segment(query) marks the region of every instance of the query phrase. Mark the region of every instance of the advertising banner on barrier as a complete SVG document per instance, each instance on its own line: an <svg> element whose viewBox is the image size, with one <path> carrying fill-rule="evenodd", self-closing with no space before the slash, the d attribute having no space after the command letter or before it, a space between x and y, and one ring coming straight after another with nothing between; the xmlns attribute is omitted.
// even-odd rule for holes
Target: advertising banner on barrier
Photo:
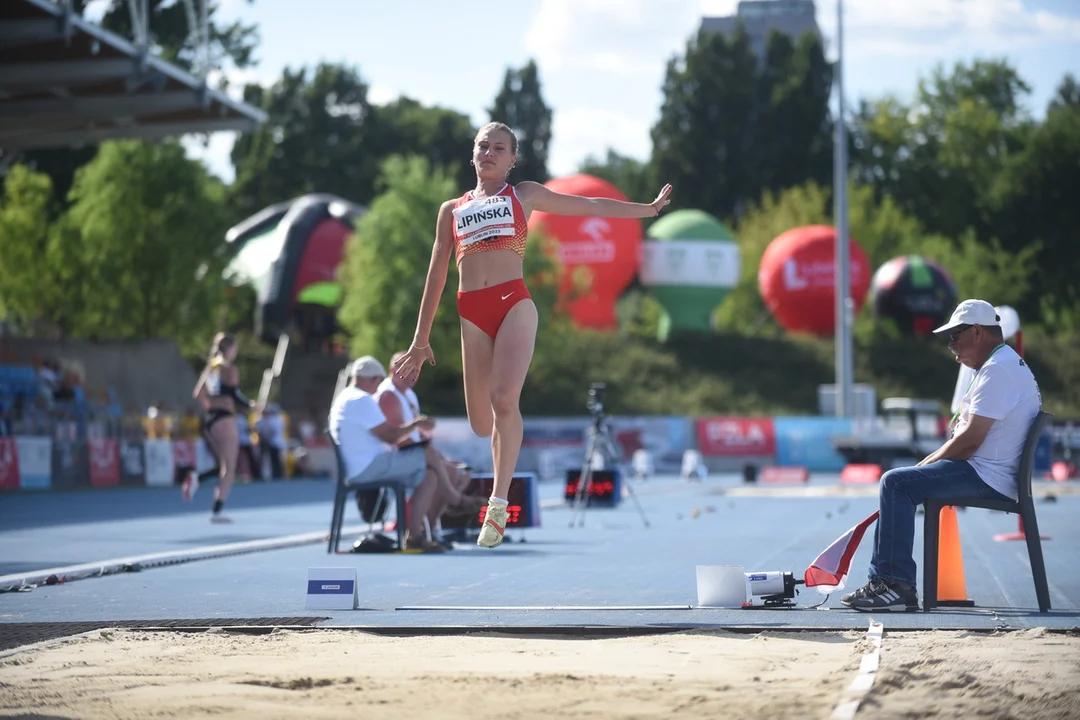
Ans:
<svg viewBox="0 0 1080 720"><path fill-rule="evenodd" d="M52 449L52 439L46 436L21 436L14 438L18 457L19 485L20 489L46 490L51 488L52 484L51 471Z"/></svg>
<svg viewBox="0 0 1080 720"><path fill-rule="evenodd" d="M201 438L195 442L195 469L197 473L203 473L217 468L218 464L217 459L209 445L205 439Z"/></svg>
<svg viewBox="0 0 1080 720"><path fill-rule="evenodd" d="M142 486L146 484L146 476L144 447L142 442L132 441L121 441L119 445L120 469L120 484L124 486Z"/></svg>
<svg viewBox="0 0 1080 720"><path fill-rule="evenodd" d="M174 466L175 470L183 470L195 468L197 464L196 445L194 440L184 439L172 440L172 447Z"/></svg>
<svg viewBox="0 0 1080 720"><path fill-rule="evenodd" d="M18 462L18 456L15 438L9 437L0 437L0 490L18 490L20 486L20 478Z"/></svg>
<svg viewBox="0 0 1080 720"><path fill-rule="evenodd" d="M66 439L54 440L52 447L52 488L57 489L69 489L89 486L86 450L85 444Z"/></svg>
<svg viewBox="0 0 1080 720"><path fill-rule="evenodd" d="M698 448L704 456L721 457L755 457L776 455L776 438L773 417L714 417L697 419L697 430Z"/></svg>
<svg viewBox="0 0 1080 720"><path fill-rule="evenodd" d="M840 472L846 464L844 457L835 449L831 442L831 436L852 435L854 422L852 418L844 418L817 416L806 417L776 417L774 422L776 439L776 464L783 466L805 466L809 471L830 472Z"/></svg>
<svg viewBox="0 0 1080 720"><path fill-rule="evenodd" d="M537 473L541 481L565 480L567 470L581 468L585 447L585 438L592 421L588 416L525 419L523 445L517 466L518 471ZM683 450L695 447L693 418L678 416L612 416L610 420L613 439L621 450L620 462L629 462L637 449L645 449L652 453L657 472L679 472ZM475 436L465 418L439 418L434 433L435 443L445 456L466 462L479 471L491 472L490 439Z"/></svg>
<svg viewBox="0 0 1080 720"><path fill-rule="evenodd" d="M156 487L168 487L174 483L175 469L172 441L165 439L153 439L145 441L145 481L147 486Z"/></svg>
<svg viewBox="0 0 1080 720"><path fill-rule="evenodd" d="M433 433L433 439L435 444L445 457L466 463L475 469L490 472L492 468L490 438L481 438L473 432L467 418L438 418Z"/></svg>
<svg viewBox="0 0 1080 720"><path fill-rule="evenodd" d="M518 469L525 472L535 472L542 481L565 481L567 470L581 467L585 449L585 434L592 421L587 417L568 417L566 418L551 418L525 419L523 431L523 443L519 459Z"/></svg>
<svg viewBox="0 0 1080 720"><path fill-rule="evenodd" d="M115 486L119 484L120 476L119 442L113 438L96 438L88 440L88 451L89 481L91 486L96 487Z"/></svg>
<svg viewBox="0 0 1080 720"><path fill-rule="evenodd" d="M624 417L616 416L611 419L611 426L615 441L621 450L623 462L630 463L636 450L643 449L650 453L655 471L659 473L676 473L680 472L684 450L695 448L693 418L674 416L634 416Z"/></svg>

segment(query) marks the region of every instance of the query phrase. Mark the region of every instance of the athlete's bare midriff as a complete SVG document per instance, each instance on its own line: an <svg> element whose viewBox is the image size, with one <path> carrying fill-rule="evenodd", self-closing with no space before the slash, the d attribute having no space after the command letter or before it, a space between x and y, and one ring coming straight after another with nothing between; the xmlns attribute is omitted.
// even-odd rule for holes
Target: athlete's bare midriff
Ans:
<svg viewBox="0 0 1080 720"><path fill-rule="evenodd" d="M459 292L467 292L487 288L523 277L523 261L514 250L497 249L489 251L474 253L463 258L458 265L459 275Z"/></svg>

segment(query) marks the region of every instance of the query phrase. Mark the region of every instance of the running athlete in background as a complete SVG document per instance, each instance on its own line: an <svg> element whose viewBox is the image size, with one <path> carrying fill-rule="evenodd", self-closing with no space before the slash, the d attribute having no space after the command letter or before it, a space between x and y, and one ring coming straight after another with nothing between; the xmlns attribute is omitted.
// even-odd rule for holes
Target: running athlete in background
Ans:
<svg viewBox="0 0 1080 720"><path fill-rule="evenodd" d="M445 284L450 258L455 255L459 270L458 310L460 319L466 410L474 433L491 437L494 472L493 490L477 544L490 549L502 544L507 516L507 495L521 446L524 425L519 407L520 395L533 354L538 321L537 311L522 277L529 217L534 210L558 215L639 218L656 216L670 201L671 186L666 184L651 204L560 194L532 181L512 186L506 180L516 160L517 138L508 126L493 122L480 129L474 142L471 164L476 168L477 186L460 198L444 202L439 211L434 244L414 339L408 351L391 367L400 377L415 380L425 362L436 363L429 341L430 331Z"/></svg>
<svg viewBox="0 0 1080 720"><path fill-rule="evenodd" d="M217 523L228 523L233 521L221 512L235 478L239 447L239 435L235 416L238 404L244 412L256 405L238 390L239 372L234 363L238 350L235 336L225 333L218 333L214 339L208 362L197 383L193 395L206 410L203 432L219 463L220 481L216 488L211 521ZM182 495L185 501L191 501L199 485L198 475L193 472L188 474L182 486Z"/></svg>

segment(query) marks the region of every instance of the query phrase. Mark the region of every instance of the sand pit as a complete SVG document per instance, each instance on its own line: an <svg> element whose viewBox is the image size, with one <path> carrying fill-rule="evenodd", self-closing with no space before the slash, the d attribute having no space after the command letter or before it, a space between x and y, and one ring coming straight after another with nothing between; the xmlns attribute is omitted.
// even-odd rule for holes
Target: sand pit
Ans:
<svg viewBox="0 0 1080 720"><path fill-rule="evenodd" d="M21 652L0 662L0 714L93 718L189 717L211 714L223 718L443 718L827 718L854 677L862 655L873 647L861 632L763 633L753 635L708 631L611 639L536 638L476 633L465 636L387 637L345 630L279 631L266 635L103 630L67 643ZM1080 637L1034 631L988 635L937 632L888 634L887 629L878 680L858 717L1079 717L1080 705Z"/></svg>
<svg viewBox="0 0 1080 720"><path fill-rule="evenodd" d="M1080 633L1051 633L1043 628L990 635L984 633L937 631L892 634L883 642L880 671L873 687L860 712L860 716L880 718L971 718L976 717L1069 720L1080 718Z"/></svg>

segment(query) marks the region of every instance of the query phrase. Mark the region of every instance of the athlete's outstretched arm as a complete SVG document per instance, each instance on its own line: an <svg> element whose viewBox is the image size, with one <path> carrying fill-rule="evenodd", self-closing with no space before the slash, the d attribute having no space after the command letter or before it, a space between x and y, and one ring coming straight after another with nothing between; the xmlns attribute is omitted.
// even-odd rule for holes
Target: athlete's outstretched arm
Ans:
<svg viewBox="0 0 1080 720"><path fill-rule="evenodd" d="M583 216L595 216L615 218L635 218L652 217L658 215L661 209L670 203L671 185L666 184L652 203L635 203L606 198L589 198L555 192L537 182L527 181L517 185L517 191L529 204L533 210L560 215Z"/></svg>
<svg viewBox="0 0 1080 720"><path fill-rule="evenodd" d="M416 377L425 362L435 363L435 357L430 345L430 332L439 303L445 287L449 264L454 251L452 201L446 201L440 208L437 221L435 237L416 328L412 344L403 356L392 367L392 371L403 377Z"/></svg>

